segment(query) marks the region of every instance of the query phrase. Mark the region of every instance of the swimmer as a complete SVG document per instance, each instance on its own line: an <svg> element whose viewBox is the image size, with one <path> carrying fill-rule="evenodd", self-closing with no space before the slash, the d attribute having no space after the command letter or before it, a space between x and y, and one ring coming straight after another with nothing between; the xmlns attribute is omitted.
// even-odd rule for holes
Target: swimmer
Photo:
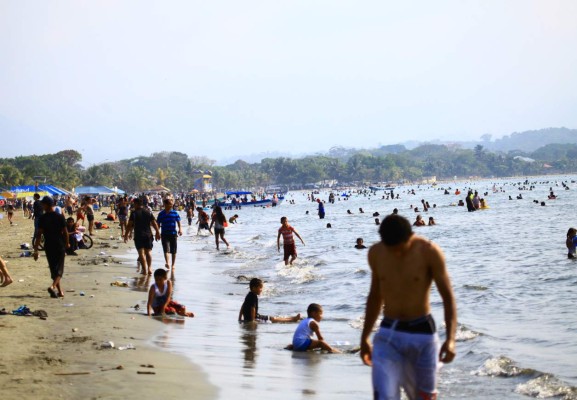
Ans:
<svg viewBox="0 0 577 400"><path fill-rule="evenodd" d="M398 209L396 208L394 209L392 214L394 215L398 215Z"/></svg>
<svg viewBox="0 0 577 400"><path fill-rule="evenodd" d="M361 208L359 208L359 213L363 214L364 212L365 211Z"/></svg>
<svg viewBox="0 0 577 400"><path fill-rule="evenodd" d="M421 215L417 215L415 222L414 221L413 226L417 227L426 226L426 224L424 220L423 220Z"/></svg>
<svg viewBox="0 0 577 400"><path fill-rule="evenodd" d="M352 215L352 212L349 210L351 209L347 210L347 214Z"/></svg>
<svg viewBox="0 0 577 400"><path fill-rule="evenodd" d="M368 248L364 245L364 241L363 238L357 238L355 248L361 250L359 249L364 249Z"/></svg>
<svg viewBox="0 0 577 400"><path fill-rule="evenodd" d="M568 251L568 258L570 259L574 259L576 258L577 246L577 230L574 228L570 228L567 233L566 244Z"/></svg>
<svg viewBox="0 0 577 400"><path fill-rule="evenodd" d="M237 220L239 217L236 213L235 215L229 218L229 223L232 224L237 224Z"/></svg>
<svg viewBox="0 0 577 400"><path fill-rule="evenodd" d="M377 212L374 212L373 215L373 217L377 217L381 215Z"/></svg>
<svg viewBox="0 0 577 400"><path fill-rule="evenodd" d="M375 218L375 223L378 227L380 224L380 219L379 218Z"/></svg>
<svg viewBox="0 0 577 400"><path fill-rule="evenodd" d="M433 217L429 217L429 219L428 226L432 226L436 225L436 223Z"/></svg>
<svg viewBox="0 0 577 400"><path fill-rule="evenodd" d="M329 223L327 223L326 227L327 229L331 229L332 227L333 226Z"/></svg>

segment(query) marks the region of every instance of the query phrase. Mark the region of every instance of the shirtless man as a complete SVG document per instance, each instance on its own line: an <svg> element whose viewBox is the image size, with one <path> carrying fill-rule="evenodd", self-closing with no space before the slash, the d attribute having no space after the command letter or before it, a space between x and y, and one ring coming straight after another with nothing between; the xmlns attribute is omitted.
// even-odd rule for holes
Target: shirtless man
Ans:
<svg viewBox="0 0 577 400"><path fill-rule="evenodd" d="M421 237L414 235L409 221L399 215L390 215L383 222L379 231L382 241L370 248L368 257L372 273L370 293L367 300L365 322L361 340L361 358L365 364L372 367L374 398L378 400L400 400L400 388L403 387L409 399L436 399L436 378L438 361L449 364L455 357L456 305L443 254L438 246ZM435 323L430 314L429 292L434 280L443 301L446 327L446 340L438 353L438 340ZM368 341L374 325L384 305L384 319L374 338L374 350Z"/></svg>

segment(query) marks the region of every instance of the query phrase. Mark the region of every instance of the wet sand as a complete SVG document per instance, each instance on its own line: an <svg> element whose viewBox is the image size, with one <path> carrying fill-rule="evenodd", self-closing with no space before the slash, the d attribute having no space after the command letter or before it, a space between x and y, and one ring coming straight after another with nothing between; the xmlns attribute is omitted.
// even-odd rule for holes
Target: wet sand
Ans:
<svg viewBox="0 0 577 400"><path fill-rule="evenodd" d="M37 263L30 257L20 257L20 243L31 243L32 223L17 212L14 226L10 226L6 218L0 220L0 254L6 262L15 283L0 289L0 309L5 308L9 313L24 304L33 311L45 310L49 317L45 320L35 317L0 315L0 385L3 398L35 399L148 399L171 398L216 399L217 389L208 383L203 371L185 358L167 351L161 350L151 341L164 326L160 321L143 316L144 309L137 311L131 308L143 300L143 294L124 287L112 287L109 283L117 281L132 282L136 275L135 263L123 264L109 254L126 253L129 246L109 237L120 235L117 228L97 232L92 250L78 250L79 257L67 257L63 287L66 293L65 299L51 299L46 290L51 282L46 260L42 253ZM132 344L136 350L101 349L101 343L113 341L116 347ZM190 318L185 324L195 324L195 320Z"/></svg>

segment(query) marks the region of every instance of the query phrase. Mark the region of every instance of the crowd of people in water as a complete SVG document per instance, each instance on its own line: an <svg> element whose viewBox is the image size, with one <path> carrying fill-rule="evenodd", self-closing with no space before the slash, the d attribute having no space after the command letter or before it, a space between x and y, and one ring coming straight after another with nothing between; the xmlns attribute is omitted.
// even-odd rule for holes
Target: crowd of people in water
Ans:
<svg viewBox="0 0 577 400"><path fill-rule="evenodd" d="M455 356L456 304L441 248L414 233L413 228L437 225L434 217L423 218L423 214L436 209L437 205L422 199L408 208L416 216L413 223L401 216L397 207L382 219L378 210L372 213L375 225L379 226L381 241L368 249L363 238L357 238L353 249L367 250L372 276L360 349L362 361L373 368L373 386L376 399L399 398L399 388L403 387L409 398L436 399L436 376L438 362L451 362ZM228 227L238 222L239 214L227 218L223 209L239 208L251 201L247 198L232 198L226 207L219 205L219 200L185 194L165 194L99 197L87 196L79 198L71 196L55 197L34 195L33 201L17 200L3 203L9 223L13 225L16 210L21 209L23 218L32 220L34 229L32 245L34 259L38 260L40 247L44 249L52 281L47 290L51 298L64 298L63 281L65 255L76 255L76 251L82 248L83 235L94 236L98 230L109 229L116 223L125 242L132 241L138 253L138 273L155 278L148 291L147 314L159 316L175 314L185 317L194 317L193 313L173 299L173 285L169 273L174 275L179 237L183 235L181 215L186 215L186 223L191 227L196 217L197 234L213 235L216 249L231 246L225 234ZM308 306L306 318L302 319L300 314L288 317L272 316L259 313L259 299L265 283L258 277L249 281L249 291L240 308L237 321L244 323L298 323L291 344L286 348L293 351L322 350L333 353L340 351L326 341L320 330L323 313L322 305L313 302ZM284 215L277 232L277 248L286 266L293 265L298 256L296 238L305 246L303 238ZM438 348L435 323L431 316L427 293L433 281L440 292L445 312L446 341ZM307 201L316 204L318 219L325 219L327 212L324 205L348 200L352 195L370 197L379 195L375 190L356 190L337 195L332 191L324 201L319 192L307 193ZM469 212L489 209L486 191L481 198L478 191L468 189L464 198L452 206L466 206ZM577 229L571 228L567 231L566 244L569 259L577 258ZM155 241L161 241L165 266L153 271L152 248ZM0 258L0 286L5 287L13 282L5 262ZM380 327L371 345L368 339L385 303L387 306ZM400 200L400 194L391 189L381 196L383 200ZM532 191L536 187L527 181L518 185L518 191ZM346 215L366 214L362 207L355 212L347 210ZM551 186L547 201L558 199ZM417 196L415 189L408 189L402 195ZM451 195L452 188L443 188L445 195ZM505 191L493 185L493 193ZM562 182L564 190L569 190L568 184ZM461 192L458 188L453 194L460 196ZM520 192L515 199L524 200Z"/></svg>

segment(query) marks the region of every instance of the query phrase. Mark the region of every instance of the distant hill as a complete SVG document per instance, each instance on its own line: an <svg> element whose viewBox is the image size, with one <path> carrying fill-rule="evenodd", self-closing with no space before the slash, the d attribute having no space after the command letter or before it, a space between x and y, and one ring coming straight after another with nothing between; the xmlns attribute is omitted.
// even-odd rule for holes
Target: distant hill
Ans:
<svg viewBox="0 0 577 400"><path fill-rule="evenodd" d="M570 129L562 127L560 128L551 128L536 130L521 132L516 132L502 138L491 141L482 141L476 144L482 144L486 149L493 151L507 152L514 151L519 151L529 153L534 152L540 148L550 144L577 144L577 129Z"/></svg>

